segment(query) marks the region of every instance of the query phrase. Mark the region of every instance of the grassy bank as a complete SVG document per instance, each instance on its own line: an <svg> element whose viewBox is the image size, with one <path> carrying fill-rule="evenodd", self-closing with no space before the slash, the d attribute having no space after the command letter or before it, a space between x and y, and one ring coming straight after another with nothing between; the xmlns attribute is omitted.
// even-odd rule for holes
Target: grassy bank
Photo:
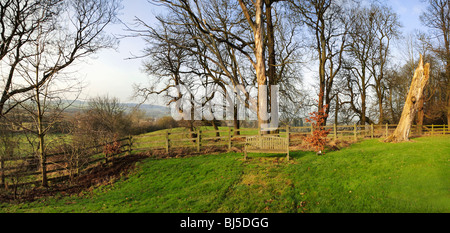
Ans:
<svg viewBox="0 0 450 233"><path fill-rule="evenodd" d="M417 138L411 142L396 144L385 144L376 139L355 144L348 148L318 156L310 152L291 152L292 161L286 162L283 155L250 154L250 160L242 161L242 154L232 153L185 158L160 160L148 159L140 162L132 174L112 184L99 187L75 196L46 198L31 203L13 204L1 204L0 212L190 212L200 213L207 212L264 212L306 213L351 212L381 212L385 213L398 212L406 213L415 212L450 212L450 136Z"/></svg>

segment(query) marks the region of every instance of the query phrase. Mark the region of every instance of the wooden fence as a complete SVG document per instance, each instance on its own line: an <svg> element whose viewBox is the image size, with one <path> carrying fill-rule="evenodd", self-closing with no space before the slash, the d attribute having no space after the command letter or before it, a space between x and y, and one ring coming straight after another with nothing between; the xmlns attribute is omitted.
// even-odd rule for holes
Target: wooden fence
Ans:
<svg viewBox="0 0 450 233"><path fill-rule="evenodd" d="M191 132L188 131L182 132L167 130L163 133L145 135L133 137L133 150L143 151L154 150L163 150L168 153L177 148L190 148L198 152L205 148L215 146L225 147L229 150L233 147L242 147L245 143L245 138L249 136L255 136L261 134L260 130L256 129L241 129L235 130L231 128L216 130L198 130ZM330 130L328 138L336 140L338 139L355 140L362 138L383 138L391 135L394 131L397 125L390 124L380 125L329 125L324 128ZM286 137L288 131L290 144L300 143L304 137L311 135L313 131L312 126L305 126L301 127L282 127L278 128L278 133L269 135L273 136ZM413 124L410 135L411 137L426 135L439 135L450 134L450 130L448 125L426 125L419 127ZM238 136L235 132L239 132Z"/></svg>
<svg viewBox="0 0 450 233"><path fill-rule="evenodd" d="M81 174L100 163L107 163L121 155L127 153L131 153L132 140L131 136L114 141L90 147L76 149L68 148L57 153L50 154L46 155L45 171L48 177L48 181L50 184L59 182ZM0 188L11 189L16 189L25 186L37 186L41 183L42 177L42 170L41 159L36 155L31 155L25 156L20 156L8 157L0 156ZM112 145L116 142L116 147L112 153L104 153L105 145Z"/></svg>
<svg viewBox="0 0 450 233"><path fill-rule="evenodd" d="M190 148L200 152L202 148L207 147L215 147L213 146L225 147L229 149L233 146L244 145L246 136L251 136L258 135L258 129L242 129L234 130L231 128L226 129L214 130L197 130L192 132L188 131L179 132L177 131L167 130L163 133L145 135L133 137L133 150L142 151L154 150L158 149L163 150L168 153L173 149L182 148ZM235 135L236 131L240 134Z"/></svg>

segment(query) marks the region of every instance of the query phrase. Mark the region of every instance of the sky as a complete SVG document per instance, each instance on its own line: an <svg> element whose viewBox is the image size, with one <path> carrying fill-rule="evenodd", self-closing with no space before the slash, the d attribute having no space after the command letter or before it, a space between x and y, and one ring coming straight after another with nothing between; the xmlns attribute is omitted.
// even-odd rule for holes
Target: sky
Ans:
<svg viewBox="0 0 450 233"><path fill-rule="evenodd" d="M103 96L117 97L122 103L133 103L141 101L133 98L133 84L144 84L148 83L147 75L142 70L142 59L129 59L130 57L142 55L142 50L146 46L142 38L135 38L127 37L121 38L119 46L116 50L103 50L98 53L77 66L77 75L84 80L86 86L80 98L82 100L88 99L92 97ZM426 4L419 0L388 0L387 3L399 15L400 21L403 26L402 30L404 35L412 33L417 29L426 30L421 24L419 17L422 12L426 8ZM145 0L123 0L123 8L119 17L123 23L130 25L137 16L152 26L156 21L154 16L160 13L160 9L149 3ZM126 27L122 24L110 25L107 31L121 37L130 33L125 30ZM163 101L156 99L152 99L146 102L147 104L164 105Z"/></svg>
<svg viewBox="0 0 450 233"><path fill-rule="evenodd" d="M126 30L125 24L131 26L134 22L135 18L137 17L150 24L155 23L155 17L158 13L157 9L145 0L123 0L123 8L119 16L122 23L111 25L107 28L107 32L113 34L120 39L118 48L114 49L103 50L93 56L77 66L77 75L84 80L86 86L80 98L83 100L98 96L104 96L117 97L121 102L126 103L136 102L140 101L132 98L133 94L133 84L142 83L147 83L147 75L142 70L142 59L129 59L142 54L142 50L146 46L142 38L130 37L123 37L132 34ZM162 105L165 103L150 103L153 104Z"/></svg>

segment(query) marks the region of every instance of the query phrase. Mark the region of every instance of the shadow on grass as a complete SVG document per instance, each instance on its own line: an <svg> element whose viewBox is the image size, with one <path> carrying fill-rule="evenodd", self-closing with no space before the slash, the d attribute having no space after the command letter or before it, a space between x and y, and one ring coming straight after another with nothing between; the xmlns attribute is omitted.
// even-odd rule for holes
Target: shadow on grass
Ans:
<svg viewBox="0 0 450 233"><path fill-rule="evenodd" d="M309 151L291 151L290 153L290 157L296 159L300 159L308 155L315 155L315 152Z"/></svg>
<svg viewBox="0 0 450 233"><path fill-rule="evenodd" d="M286 156L286 154L280 153L281 154L263 153L248 153L248 157L249 159L254 158L285 158ZM316 152L304 151L290 151L290 155L289 153L290 159L300 159L308 155L314 155L315 153Z"/></svg>

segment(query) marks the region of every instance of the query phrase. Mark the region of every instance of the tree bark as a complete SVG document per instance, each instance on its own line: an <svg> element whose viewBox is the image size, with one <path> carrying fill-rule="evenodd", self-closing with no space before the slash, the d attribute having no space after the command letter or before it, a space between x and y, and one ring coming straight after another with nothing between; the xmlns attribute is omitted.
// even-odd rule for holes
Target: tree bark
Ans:
<svg viewBox="0 0 450 233"><path fill-rule="evenodd" d="M239 112L237 111L241 110L235 105L234 110L234 114L233 118L234 116L233 122L234 132L234 136L240 135L240 130L239 132L240 126L240 122L238 118L238 116Z"/></svg>
<svg viewBox="0 0 450 233"><path fill-rule="evenodd" d="M378 124L381 124L379 125L383 124L384 118L383 102L379 102L379 107L378 105L379 109L379 117Z"/></svg>
<svg viewBox="0 0 450 233"><path fill-rule="evenodd" d="M336 98L336 102L335 111L335 115L334 124L337 125L338 125L338 115L340 106L339 105L339 96L337 93Z"/></svg>
<svg viewBox="0 0 450 233"><path fill-rule="evenodd" d="M447 91L449 94L448 93L448 98L447 113L447 125L450 125L450 91L450 87L449 90Z"/></svg>
<svg viewBox="0 0 450 233"><path fill-rule="evenodd" d="M267 82L265 62L264 47L264 20L263 16L264 2L263 0L258 0L254 1L255 13L255 22L252 18L249 11L242 0L239 0L239 3L246 18L253 31L255 46L254 48L256 61L255 68L256 75L258 87L258 124L259 128L267 125L268 115L267 110L267 91Z"/></svg>
<svg viewBox="0 0 450 233"><path fill-rule="evenodd" d="M367 124L366 123L366 91L364 88L361 95L361 119L360 117L361 121L360 124L363 125Z"/></svg>
<svg viewBox="0 0 450 233"><path fill-rule="evenodd" d="M389 100L390 110L392 121L393 122L397 122L397 118L395 112L394 113L393 98L393 91L390 87L389 92Z"/></svg>
<svg viewBox="0 0 450 233"><path fill-rule="evenodd" d="M216 120L214 118L211 122L211 124L214 130L216 131L215 134L216 137L220 137L220 132L216 132L219 131L219 128Z"/></svg>
<svg viewBox="0 0 450 233"><path fill-rule="evenodd" d="M271 92L273 85L278 85L278 78L276 72L276 61L275 44L275 40L274 27L272 13L272 4L276 1L272 0L265 0L266 11L265 11L267 27L267 38L268 60L267 74L268 90L268 96L267 101L268 109L271 115L278 114L278 109L276 108L277 104L273 105L270 103L276 103L278 100L275 98L272 99ZM278 134L278 130L271 129L270 134ZM268 120L267 123L271 123ZM271 121L275 119L272 118Z"/></svg>
<svg viewBox="0 0 450 233"><path fill-rule="evenodd" d="M424 118L424 96L421 97L423 98L420 98L418 106L418 111L416 120L416 124L418 128L418 131L419 135L422 135L422 129Z"/></svg>
<svg viewBox="0 0 450 233"><path fill-rule="evenodd" d="M423 58L421 54L419 64L415 72L411 85L403 110L400 120L396 129L393 134L383 141L386 142L395 142L409 141L409 135L412 123L417 112L419 108L420 100L422 98L424 89L428 82L430 70L430 65L428 62L424 67L423 62Z"/></svg>

